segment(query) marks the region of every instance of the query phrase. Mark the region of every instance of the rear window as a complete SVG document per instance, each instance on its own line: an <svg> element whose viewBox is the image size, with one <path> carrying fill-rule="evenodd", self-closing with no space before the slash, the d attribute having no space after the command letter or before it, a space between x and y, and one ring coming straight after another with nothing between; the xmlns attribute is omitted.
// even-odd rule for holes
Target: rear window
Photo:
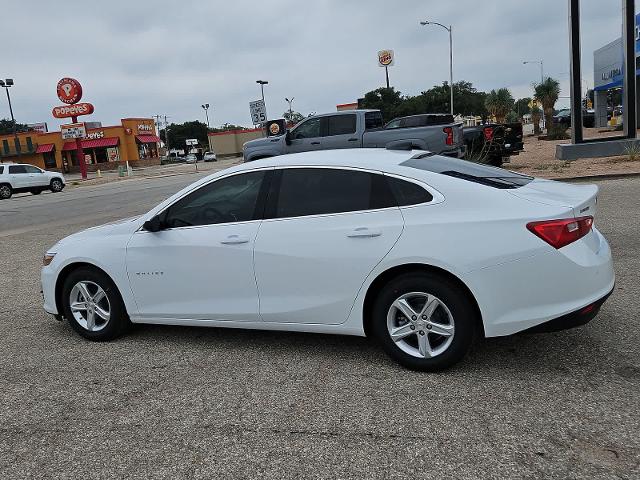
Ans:
<svg viewBox="0 0 640 480"><path fill-rule="evenodd" d="M383 117L381 112L365 112L365 130L375 129L383 127Z"/></svg>
<svg viewBox="0 0 640 480"><path fill-rule="evenodd" d="M389 186L394 196L398 206L405 206L416 205L433 201L433 196L427 191L417 184L392 177L386 177Z"/></svg>
<svg viewBox="0 0 640 480"><path fill-rule="evenodd" d="M413 158L400 164L404 166L449 176L499 189L515 189L529 184L534 178L499 168L475 163L469 161L437 156L430 156L425 158Z"/></svg>

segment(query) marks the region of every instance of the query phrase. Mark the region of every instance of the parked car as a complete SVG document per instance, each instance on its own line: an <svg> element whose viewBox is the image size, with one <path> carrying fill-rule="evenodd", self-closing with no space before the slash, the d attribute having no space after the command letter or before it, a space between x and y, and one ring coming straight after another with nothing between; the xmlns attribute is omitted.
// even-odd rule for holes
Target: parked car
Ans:
<svg viewBox="0 0 640 480"><path fill-rule="evenodd" d="M198 161L198 159L196 155L194 154L189 154L184 157L184 161L187 163L197 163Z"/></svg>
<svg viewBox="0 0 640 480"><path fill-rule="evenodd" d="M486 159L486 163L495 166L500 167L506 159L513 155L517 155L524 150L523 135L523 128L520 122L504 124L492 123L469 127L464 127L464 137L467 158L479 157Z"/></svg>
<svg viewBox="0 0 640 480"><path fill-rule="evenodd" d="M205 152L203 158L204 162L210 162L217 161L217 158L215 153L213 152Z"/></svg>
<svg viewBox="0 0 640 480"><path fill-rule="evenodd" d="M552 120L554 126L562 127L566 128L570 128L572 124L572 118L571 109L563 109L553 116ZM595 125L595 111L591 109L582 109L582 116L583 126L586 128L593 128Z"/></svg>
<svg viewBox="0 0 640 480"><path fill-rule="evenodd" d="M449 114L421 114L396 118L387 123L384 128L386 129L403 128L410 128L424 126L446 125L455 123L453 115Z"/></svg>
<svg viewBox="0 0 640 480"><path fill-rule="evenodd" d="M464 144L462 132L462 124L452 122L434 125L399 128L384 128L382 115L379 110L352 110L312 116L304 120L283 135L253 140L245 143L243 147L244 162L290 153L331 149L364 148L398 148L424 150L459 158L464 155Z"/></svg>
<svg viewBox="0 0 640 480"><path fill-rule="evenodd" d="M556 330L581 325L591 320L614 287L614 274L610 246L593 224L598 186L542 180L492 167L424 152L361 149L302 153L242 164L213 174L181 190L144 215L84 231L68 237L51 247L44 256L41 278L45 311L68 320L74 330L89 340L114 340L132 323L225 327L376 336L388 354L409 369L437 370L453 365L465 355L475 336L497 337L524 331Z"/></svg>
<svg viewBox="0 0 640 480"><path fill-rule="evenodd" d="M45 190L49 190L55 193L62 191L65 186L65 180L63 174L56 172L50 172L28 164L0 164L0 199L9 199L15 193L30 192L36 196Z"/></svg>

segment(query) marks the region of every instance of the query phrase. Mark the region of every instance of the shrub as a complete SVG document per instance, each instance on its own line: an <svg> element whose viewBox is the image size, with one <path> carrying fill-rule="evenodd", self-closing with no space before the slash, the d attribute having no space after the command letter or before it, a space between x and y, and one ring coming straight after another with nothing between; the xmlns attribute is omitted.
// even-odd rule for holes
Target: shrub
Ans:
<svg viewBox="0 0 640 480"><path fill-rule="evenodd" d="M547 136L547 140L565 140L571 138L567 131L568 129L562 126L554 125L549 130Z"/></svg>

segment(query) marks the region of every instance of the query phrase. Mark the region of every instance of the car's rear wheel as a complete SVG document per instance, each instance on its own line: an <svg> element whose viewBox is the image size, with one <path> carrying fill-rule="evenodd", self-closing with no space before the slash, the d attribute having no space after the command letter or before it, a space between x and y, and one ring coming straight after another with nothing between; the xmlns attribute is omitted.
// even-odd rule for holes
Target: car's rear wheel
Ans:
<svg viewBox="0 0 640 480"><path fill-rule="evenodd" d="M388 354L405 367L416 370L429 371L437 371L450 367L460 361L468 351L472 343L477 323L474 307L466 292L445 276L420 273L411 273L397 277L389 282L380 292L373 308L373 323L374 331Z"/></svg>
<svg viewBox="0 0 640 480"><path fill-rule="evenodd" d="M10 185L6 184L2 184L1 186L0 184L0 199L8 199L12 197L13 191Z"/></svg>
<svg viewBox="0 0 640 480"><path fill-rule="evenodd" d="M50 183L50 190L55 193L59 192L63 190L64 186L63 182L59 179L53 179Z"/></svg>
<svg viewBox="0 0 640 480"><path fill-rule="evenodd" d="M71 272L64 282L62 293L63 311L73 329L82 336L88 339L96 341L106 341L114 339L123 333L130 323L122 298L116 286L107 275L98 270L90 268L80 268Z"/></svg>

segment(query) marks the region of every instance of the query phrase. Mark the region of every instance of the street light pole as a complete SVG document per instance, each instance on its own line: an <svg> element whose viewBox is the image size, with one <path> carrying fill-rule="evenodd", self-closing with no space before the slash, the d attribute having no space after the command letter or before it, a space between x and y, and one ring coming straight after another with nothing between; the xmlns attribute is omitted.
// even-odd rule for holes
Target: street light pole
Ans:
<svg viewBox="0 0 640 480"><path fill-rule="evenodd" d="M540 66L541 79L541 83L544 83L544 65L543 60L540 60L536 61L523 61L523 63L524 65L529 64L539 64Z"/></svg>
<svg viewBox="0 0 640 480"><path fill-rule="evenodd" d="M0 80L0 86L5 88L11 117L13 125L14 143L16 148L16 152L19 158L21 155L21 148L18 136L17 135L17 125L14 116L9 92L9 88L14 85L13 79L8 79L8 78L4 80Z"/></svg>
<svg viewBox="0 0 640 480"><path fill-rule="evenodd" d="M207 102L206 104L201 105L205 112L206 117L207 127L210 128L208 113L208 110L210 106Z"/></svg>
<svg viewBox="0 0 640 480"><path fill-rule="evenodd" d="M262 80L257 80L256 83L260 84L261 88L261 96L263 103L265 99L264 96L264 85L268 84L270 82Z"/></svg>
<svg viewBox="0 0 640 480"><path fill-rule="evenodd" d="M452 39L452 25L448 26L448 27L442 24L437 22L427 21L422 21L419 23L423 26L431 25L435 25L440 27L448 31L449 35L449 45L450 75L450 109L452 117L454 114L454 95L453 72L453 62Z"/></svg>
<svg viewBox="0 0 640 480"><path fill-rule="evenodd" d="M289 121L292 122L292 104L295 98L296 97L291 97L293 98L289 99L285 97L285 101L289 104L289 115L290 113Z"/></svg>

